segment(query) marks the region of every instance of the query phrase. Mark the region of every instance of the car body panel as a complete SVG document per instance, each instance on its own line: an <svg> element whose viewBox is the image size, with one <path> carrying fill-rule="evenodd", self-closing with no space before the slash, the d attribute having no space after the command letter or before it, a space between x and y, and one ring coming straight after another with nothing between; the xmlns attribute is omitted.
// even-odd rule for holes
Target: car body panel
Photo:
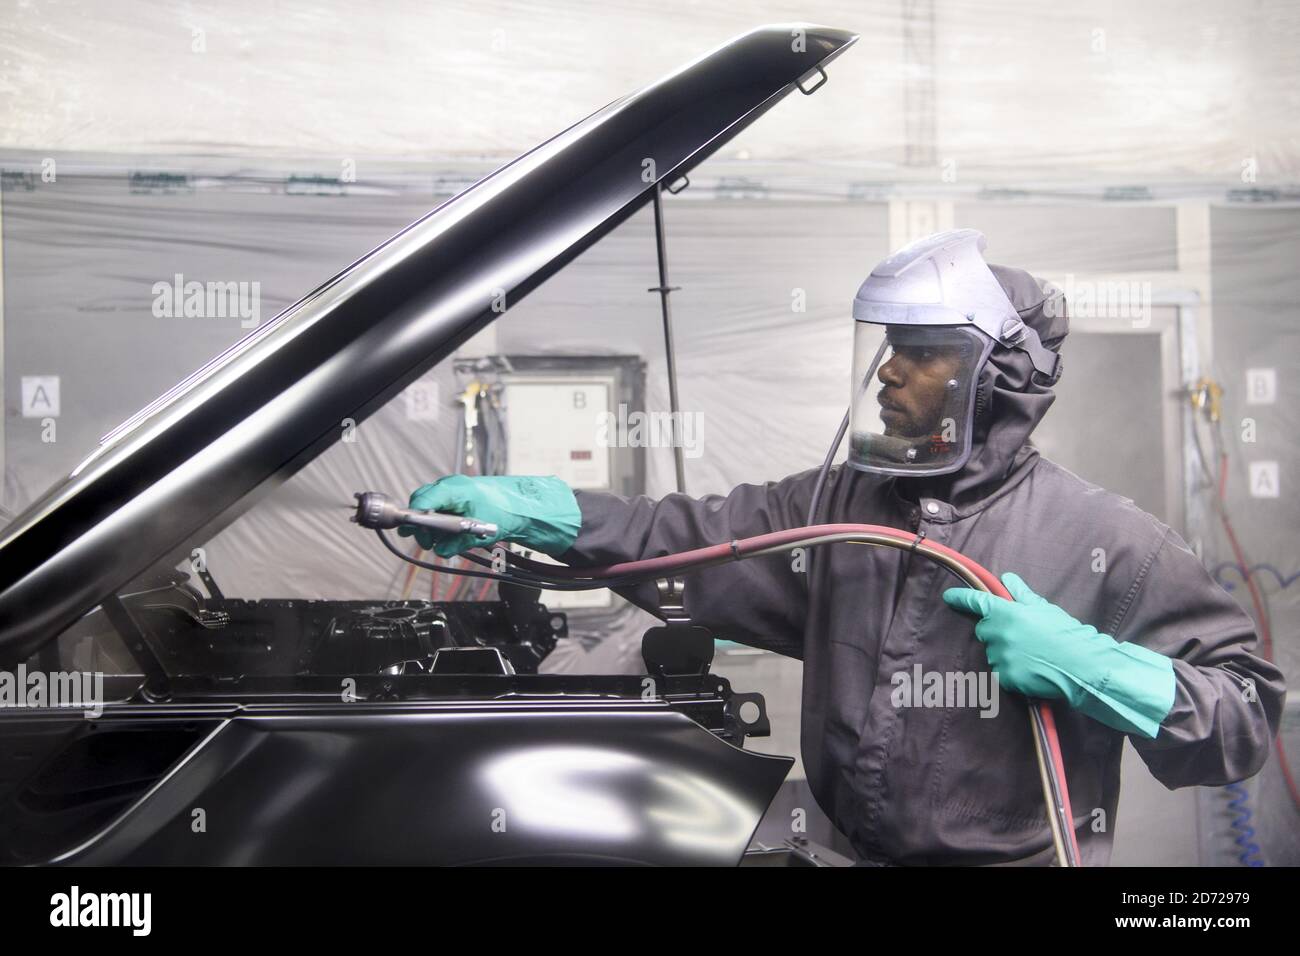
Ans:
<svg viewBox="0 0 1300 956"><path fill-rule="evenodd" d="M96 754L113 752L112 738L170 726L187 729L197 741L137 799L52 856L7 861L92 865L360 865L572 864L736 865L792 763L791 758L756 754L733 747L661 701L513 701L388 705L350 704L222 708L111 707L89 727L70 716L0 721L0 745L28 740L44 725L47 733L68 735L53 755L76 749L93 735ZM98 794L75 792L75 769L55 760L56 770L5 796L23 807L28 830L53 830L59 813Z"/></svg>

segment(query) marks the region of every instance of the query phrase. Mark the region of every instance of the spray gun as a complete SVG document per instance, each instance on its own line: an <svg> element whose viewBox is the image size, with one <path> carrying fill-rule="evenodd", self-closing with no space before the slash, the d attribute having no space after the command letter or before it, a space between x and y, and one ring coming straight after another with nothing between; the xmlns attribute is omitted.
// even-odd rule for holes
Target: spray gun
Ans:
<svg viewBox="0 0 1300 956"><path fill-rule="evenodd" d="M399 506L387 495L374 492L359 493L354 495L357 502L356 511L350 520L368 529L392 529L404 525L422 527L443 534L470 534L482 539L494 537L498 532L498 525L477 521L471 518L430 511L417 511Z"/></svg>

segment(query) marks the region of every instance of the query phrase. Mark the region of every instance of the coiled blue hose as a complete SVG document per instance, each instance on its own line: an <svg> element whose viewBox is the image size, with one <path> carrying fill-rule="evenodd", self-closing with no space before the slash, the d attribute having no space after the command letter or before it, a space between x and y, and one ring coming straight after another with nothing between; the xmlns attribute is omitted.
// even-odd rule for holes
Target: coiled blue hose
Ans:
<svg viewBox="0 0 1300 956"><path fill-rule="evenodd" d="M1249 806L1249 791L1240 783L1229 784L1225 789L1232 798L1227 802L1227 807L1234 815L1230 825L1236 836L1234 842L1241 850L1238 859L1242 866L1259 867L1264 866L1263 860L1258 857L1261 852L1260 846L1254 842L1255 830L1249 824L1253 814Z"/></svg>

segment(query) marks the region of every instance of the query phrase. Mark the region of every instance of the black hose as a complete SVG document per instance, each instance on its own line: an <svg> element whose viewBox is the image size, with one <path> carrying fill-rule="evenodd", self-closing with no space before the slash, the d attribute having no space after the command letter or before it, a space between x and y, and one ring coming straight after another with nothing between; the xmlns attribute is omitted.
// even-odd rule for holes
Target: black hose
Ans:
<svg viewBox="0 0 1300 956"><path fill-rule="evenodd" d="M846 412L840 424L835 437L828 450L820 469L814 488L810 504L807 524L814 527L818 522L817 518L824 489L835 456L842 443L850 423L851 411L851 406Z"/></svg>
<svg viewBox="0 0 1300 956"><path fill-rule="evenodd" d="M477 571L424 561L404 553L392 542L383 529L376 529L376 533L386 548L402 560L429 571L498 581L522 586L561 591L579 591L629 587L646 583L659 579L663 575L653 571L641 574L607 579L552 580L528 571L516 574ZM465 553L460 555L482 566L490 567L492 563L482 558ZM731 561L731 556L698 565L694 570Z"/></svg>

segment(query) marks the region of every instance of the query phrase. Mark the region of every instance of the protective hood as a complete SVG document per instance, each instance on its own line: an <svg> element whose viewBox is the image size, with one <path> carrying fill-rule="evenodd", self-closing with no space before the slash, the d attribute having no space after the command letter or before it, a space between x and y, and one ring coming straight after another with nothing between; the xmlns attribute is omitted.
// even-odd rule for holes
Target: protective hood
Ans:
<svg viewBox="0 0 1300 956"><path fill-rule="evenodd" d="M914 501L924 496L943 500L959 509L973 505L992 492L1037 453L1029 443L1030 435L1056 399L1053 384L1036 375L1031 359L1023 350L995 346L981 374L977 390L971 455L965 465L955 473L930 478L898 479L898 489L903 496ZM1025 324L1035 331L1045 347L1057 353L1069 329L1068 312L1063 293L1056 287L1020 269L990 264L990 268Z"/></svg>

